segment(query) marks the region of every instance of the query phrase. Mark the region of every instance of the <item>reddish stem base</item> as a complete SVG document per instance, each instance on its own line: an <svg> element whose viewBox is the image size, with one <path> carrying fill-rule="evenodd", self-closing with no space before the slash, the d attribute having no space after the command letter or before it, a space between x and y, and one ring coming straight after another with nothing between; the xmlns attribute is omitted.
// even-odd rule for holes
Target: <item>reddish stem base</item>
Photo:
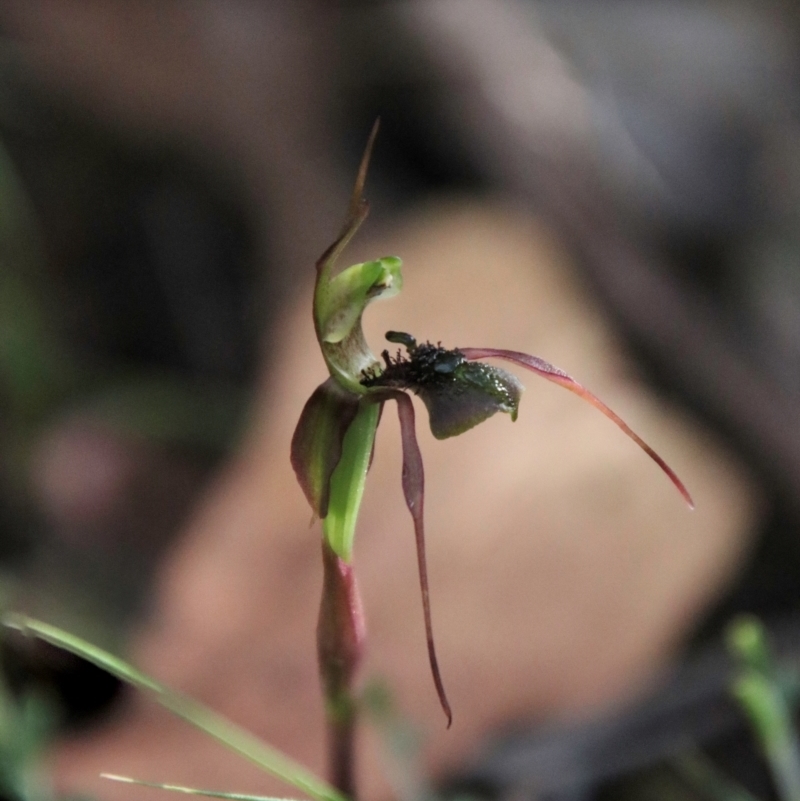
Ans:
<svg viewBox="0 0 800 801"><path fill-rule="evenodd" d="M324 571L322 595L317 633L317 649L320 674L325 701L328 733L329 776L333 785L350 798L356 798L355 777L355 734L357 710L354 688L364 648L365 628L361 601L352 565L342 560L324 540L322 546Z"/></svg>

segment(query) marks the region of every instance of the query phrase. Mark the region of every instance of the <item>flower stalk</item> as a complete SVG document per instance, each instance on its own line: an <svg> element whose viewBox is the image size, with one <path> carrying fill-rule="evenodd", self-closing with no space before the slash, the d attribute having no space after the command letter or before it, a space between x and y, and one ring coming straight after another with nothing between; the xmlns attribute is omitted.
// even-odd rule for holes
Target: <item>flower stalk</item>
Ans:
<svg viewBox="0 0 800 801"><path fill-rule="evenodd" d="M540 358L515 351L492 348L447 349L431 342L420 343L410 334L390 330L385 339L406 349L393 356L385 349L380 362L370 350L363 335L361 319L366 306L375 299L391 297L402 289L401 259L391 256L338 269L336 261L368 214L363 192L368 163L378 127L375 123L361 162L345 222L340 234L318 260L313 306L315 331L329 374L305 404L292 440L291 461L301 487L316 516L322 520L324 581L317 635L318 655L328 725L330 776L337 789L354 799L354 739L357 710L355 688L365 640L364 619L352 565L354 535L381 410L388 400L397 403L403 452L402 489L413 521L429 661L436 691L449 727L452 722L451 708L446 696L435 652L425 551L424 516L424 470L415 431L415 414L409 391L419 396L427 408L431 431L438 440L461 434L501 411L516 420L523 388L516 376L479 360L486 358L504 360L555 383L591 403L649 455L666 474L691 507L693 502L684 485L663 459L603 403L568 374Z"/></svg>
<svg viewBox="0 0 800 801"><path fill-rule="evenodd" d="M365 629L361 600L352 564L341 557L333 550L327 540L323 539L322 545L323 567L323 588L317 632L317 649L319 669L324 696L327 725L329 780L337 789L350 798L356 798L355 767L355 739L357 704L354 688L364 649Z"/></svg>
<svg viewBox="0 0 800 801"><path fill-rule="evenodd" d="M355 739L357 716L357 700L355 692L359 666L362 660L366 630L361 600L351 560L354 536L381 407L374 403L362 402L343 438L340 459L330 478L330 495L327 515L323 521L323 587L317 631L317 656L324 696L327 726L329 779L336 788L352 799L356 794L355 769Z"/></svg>

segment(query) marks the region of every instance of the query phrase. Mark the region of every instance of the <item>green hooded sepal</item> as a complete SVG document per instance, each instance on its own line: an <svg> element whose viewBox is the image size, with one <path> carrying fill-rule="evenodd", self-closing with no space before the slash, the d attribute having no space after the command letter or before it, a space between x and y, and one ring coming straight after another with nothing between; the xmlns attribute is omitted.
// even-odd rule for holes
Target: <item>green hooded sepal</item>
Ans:
<svg viewBox="0 0 800 801"><path fill-rule="evenodd" d="M318 341L330 374L346 389L353 393L363 395L366 391L360 383L361 374L380 365L364 339L361 323L363 312L369 303L378 298L390 298L402 289L401 259L390 256L340 269L337 265L338 259L367 216L369 207L363 196L364 183L378 127L377 120L369 138L352 192L347 216L339 236L326 250L317 262L313 306L314 323Z"/></svg>
<svg viewBox="0 0 800 801"><path fill-rule="evenodd" d="M398 293L402 287L401 259L390 256L351 266L332 276L321 273L318 278L314 299L314 311L317 334L322 352L331 375L344 387L357 394L364 394L364 389L359 382L361 373L375 366L378 362L364 339L361 322L363 312L369 303L379 298L389 298Z"/></svg>

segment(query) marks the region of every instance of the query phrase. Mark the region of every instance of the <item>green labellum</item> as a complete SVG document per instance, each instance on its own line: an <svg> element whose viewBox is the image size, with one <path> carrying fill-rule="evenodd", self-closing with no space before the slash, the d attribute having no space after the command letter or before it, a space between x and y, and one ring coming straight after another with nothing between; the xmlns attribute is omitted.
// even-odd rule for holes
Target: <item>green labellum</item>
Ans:
<svg viewBox="0 0 800 801"><path fill-rule="evenodd" d="M404 357L399 353L392 358L387 351L382 352L386 367L381 373L376 370L367 373L361 383L368 388L386 387L412 390L423 400L429 413L431 430L436 438L443 439L461 434L498 412L508 413L515 421L523 387L517 378L504 370L476 361L468 361L458 349L449 350L429 343L418 345L412 336L401 332L387 332L387 340L405 345L409 356Z"/></svg>
<svg viewBox="0 0 800 801"><path fill-rule="evenodd" d="M479 362L465 362L449 373L439 376L434 380L412 389L421 397L429 413L431 431L437 439L443 439L463 433L499 411L510 414L512 420L516 420L522 386L516 377L501 369Z"/></svg>

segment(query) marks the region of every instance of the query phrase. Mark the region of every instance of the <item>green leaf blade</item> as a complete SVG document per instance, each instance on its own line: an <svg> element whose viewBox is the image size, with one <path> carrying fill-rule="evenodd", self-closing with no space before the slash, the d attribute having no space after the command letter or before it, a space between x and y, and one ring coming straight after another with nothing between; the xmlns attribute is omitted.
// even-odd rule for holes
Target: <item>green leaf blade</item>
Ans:
<svg viewBox="0 0 800 801"><path fill-rule="evenodd" d="M4 625L28 636L33 636L80 657L133 686L152 695L157 702L173 713L255 764L263 770L306 793L317 801L348 801L346 797L298 763L267 744L251 733L197 701L173 691L119 658L78 637L49 624L21 615L8 615L3 618Z"/></svg>

